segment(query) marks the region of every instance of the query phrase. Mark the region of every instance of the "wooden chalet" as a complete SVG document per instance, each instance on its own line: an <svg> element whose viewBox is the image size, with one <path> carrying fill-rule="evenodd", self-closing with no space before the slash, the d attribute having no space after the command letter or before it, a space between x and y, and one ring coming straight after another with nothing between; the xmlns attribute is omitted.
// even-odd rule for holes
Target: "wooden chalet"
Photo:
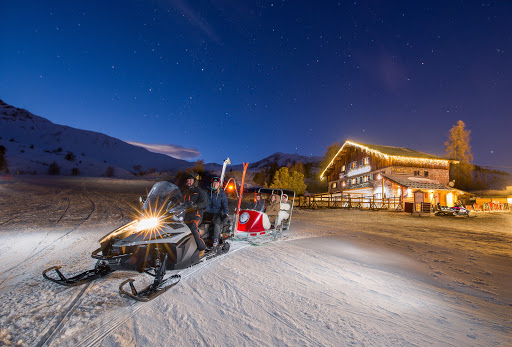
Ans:
<svg viewBox="0 0 512 347"><path fill-rule="evenodd" d="M451 160L406 148L357 143L352 141L346 141L321 174L320 178L328 180L329 193L339 195L348 194L362 197L384 199L390 198L397 199L401 202L411 202L415 203L424 202L432 204L441 203L441 205L453 206L463 192L449 186L449 170Z"/></svg>

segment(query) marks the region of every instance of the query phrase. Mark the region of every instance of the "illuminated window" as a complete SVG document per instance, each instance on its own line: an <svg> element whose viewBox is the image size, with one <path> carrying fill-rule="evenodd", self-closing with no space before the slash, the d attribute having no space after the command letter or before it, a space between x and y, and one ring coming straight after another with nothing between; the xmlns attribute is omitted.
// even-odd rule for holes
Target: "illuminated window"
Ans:
<svg viewBox="0 0 512 347"><path fill-rule="evenodd" d="M370 177L366 175L366 176L363 177L363 181L366 182L368 182L368 177Z"/></svg>
<svg viewBox="0 0 512 347"><path fill-rule="evenodd" d="M333 189L337 187L337 182L333 182L331 186Z"/></svg>
<svg viewBox="0 0 512 347"><path fill-rule="evenodd" d="M342 187L345 187L346 186L346 182L344 180L342 183Z"/></svg>
<svg viewBox="0 0 512 347"><path fill-rule="evenodd" d="M363 159L364 165L369 165L370 161L370 159L371 158L367 157Z"/></svg>
<svg viewBox="0 0 512 347"><path fill-rule="evenodd" d="M357 167L357 162L355 161L351 163L351 168L353 169Z"/></svg>
<svg viewBox="0 0 512 347"><path fill-rule="evenodd" d="M346 171L345 170L345 165L343 165L341 169L342 172Z"/></svg>
<svg viewBox="0 0 512 347"><path fill-rule="evenodd" d="M356 180L357 179L353 178L351 184L354 185L356 184Z"/></svg>

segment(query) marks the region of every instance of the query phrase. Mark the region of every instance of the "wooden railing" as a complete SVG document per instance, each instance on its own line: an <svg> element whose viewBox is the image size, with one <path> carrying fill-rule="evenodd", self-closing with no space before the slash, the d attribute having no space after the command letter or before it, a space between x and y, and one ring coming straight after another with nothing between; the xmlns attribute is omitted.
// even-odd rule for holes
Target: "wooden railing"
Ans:
<svg viewBox="0 0 512 347"><path fill-rule="evenodd" d="M325 194L320 194L304 196L300 196L296 198L296 202L298 202L298 207L315 209L320 208L353 208L379 210L382 209L390 209L398 211L404 211L404 203L401 197L393 197L383 198L375 195L373 196L367 196L360 194L350 194L330 193L323 193Z"/></svg>
<svg viewBox="0 0 512 347"><path fill-rule="evenodd" d="M485 202L482 204L474 204L472 209L476 212L510 212L511 210L510 205L507 203L493 202Z"/></svg>

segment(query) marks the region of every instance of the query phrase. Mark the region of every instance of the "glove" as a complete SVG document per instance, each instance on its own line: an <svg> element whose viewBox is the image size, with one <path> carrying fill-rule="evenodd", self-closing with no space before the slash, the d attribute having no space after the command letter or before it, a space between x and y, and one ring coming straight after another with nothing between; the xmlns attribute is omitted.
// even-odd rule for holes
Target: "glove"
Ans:
<svg viewBox="0 0 512 347"><path fill-rule="evenodd" d="M185 208L188 209L194 208L195 209L197 205L192 202L192 201L189 200L185 202L184 205Z"/></svg>

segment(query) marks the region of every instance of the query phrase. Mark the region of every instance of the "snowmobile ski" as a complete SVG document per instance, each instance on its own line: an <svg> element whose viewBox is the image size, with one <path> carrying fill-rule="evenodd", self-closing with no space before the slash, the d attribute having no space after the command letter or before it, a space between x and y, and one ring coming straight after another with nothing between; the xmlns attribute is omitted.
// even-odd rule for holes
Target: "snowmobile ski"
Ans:
<svg viewBox="0 0 512 347"><path fill-rule="evenodd" d="M165 273L166 273L167 255L165 255L163 261L159 267L154 274L148 271L146 273L156 278L152 284L140 291L137 291L133 283L135 280L130 278L126 280L120 284L119 289L120 294L131 298L136 300L145 302L149 301L165 292L169 289L176 285L181 279L181 275L177 274L164 279ZM126 283L129 283L130 287L130 293L123 288Z"/></svg>
<svg viewBox="0 0 512 347"><path fill-rule="evenodd" d="M131 298L138 301L145 302L149 301L162 294L168 290L176 285L181 279L181 275L177 274L178 275L173 275L157 284L155 282L141 291L137 291L133 283L135 280L130 278L121 283L119 290L120 294ZM128 282L130 286L130 292L126 291L123 287Z"/></svg>
<svg viewBox="0 0 512 347"><path fill-rule="evenodd" d="M113 272L113 270L107 265L99 264L93 269L82 272L76 275L69 278L62 274L60 270L60 266L51 267L43 271L42 275L46 279L65 286L76 286L81 285L94 280L98 278L104 277ZM56 272L59 278L49 277L47 273L53 270Z"/></svg>

